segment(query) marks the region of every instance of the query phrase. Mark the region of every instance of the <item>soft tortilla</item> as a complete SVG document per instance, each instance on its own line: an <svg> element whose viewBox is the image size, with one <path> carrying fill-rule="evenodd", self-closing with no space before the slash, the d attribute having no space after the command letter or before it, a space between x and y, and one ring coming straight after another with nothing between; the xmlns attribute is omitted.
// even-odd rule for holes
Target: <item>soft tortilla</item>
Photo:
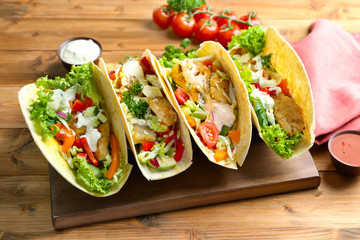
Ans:
<svg viewBox="0 0 360 240"><path fill-rule="evenodd" d="M189 168L192 163L192 158L193 154L190 136L185 124L182 118L180 117L179 112L174 106L170 100L169 93L165 90L167 89L163 82L160 79L161 86L167 98L177 112L178 118L177 125L177 129L180 130L180 138L184 145L184 152L182 158L174 168L166 170L161 171L153 169L150 167L141 163L138 159L137 152L129 126L124 112L122 108L121 109L122 123L126 126L125 130L127 138L137 163L139 168L144 176L147 180L159 180L171 177L176 175L184 171ZM100 58L99 65L100 69L108 76L108 72L107 67L110 64L105 64L104 60ZM148 58L146 59L151 59L152 66L155 66L154 58L156 61L156 59L151 53L148 49L142 54ZM159 73L155 67L153 67L158 78L161 79Z"/></svg>
<svg viewBox="0 0 360 240"><path fill-rule="evenodd" d="M310 149L314 142L315 138L314 129L315 131L315 116L312 93L310 83L304 66L301 60L295 51L291 46L279 33L274 26L270 26L266 29L265 38L266 44L262 55L266 55L272 53L272 59L271 61L274 67L280 75L287 79L289 91L291 96L297 104L302 110L305 127L303 131L303 138L294 149L294 153L291 158L298 156ZM254 109L251 107L253 122L257 129L261 138L264 140L262 135L259 122Z"/></svg>
<svg viewBox="0 0 360 240"><path fill-rule="evenodd" d="M171 95L171 99L178 112L180 112L183 119L191 133L193 138L199 147L208 158L212 162L221 166L233 169L237 169L237 164L242 167L248 152L251 140L252 129L250 107L250 103L248 98L245 84L241 80L236 67L229 54L218 42L208 41L202 43L197 51L198 58L212 55L211 60L219 60L220 63L223 70L228 74L236 92L237 105L238 109L238 115L235 121L232 129L236 130L240 128L241 134L240 141L236 145L236 151L234 155L235 162L234 160L226 164L224 161L217 162L214 158L214 153L203 144L200 139L190 125L186 122L185 114L181 111L170 83L167 79L167 75L165 69L162 68L157 60L157 66L163 77L163 82L167 85L168 91Z"/></svg>
<svg viewBox="0 0 360 240"><path fill-rule="evenodd" d="M98 197L106 197L114 194L120 191L128 178L132 168L132 165L128 164L127 157L126 140L122 124L121 123L120 106L113 91L110 84L104 75L96 65L92 64L93 75L99 91L104 100L103 107L108 114L108 120L110 121L111 131L115 136L118 141L121 154L122 155L120 165L124 165L124 177L120 184L115 184L111 190L105 195L97 193L91 192L81 185L76 180L76 173L68 164L60 154L59 152L60 146L54 138L43 139L36 129L35 122L30 119L30 115L29 106L38 99L37 93L39 90L34 83L26 85L19 91L18 96L22 113L32 136L36 144L44 156L54 169L71 184L80 190L88 194Z"/></svg>

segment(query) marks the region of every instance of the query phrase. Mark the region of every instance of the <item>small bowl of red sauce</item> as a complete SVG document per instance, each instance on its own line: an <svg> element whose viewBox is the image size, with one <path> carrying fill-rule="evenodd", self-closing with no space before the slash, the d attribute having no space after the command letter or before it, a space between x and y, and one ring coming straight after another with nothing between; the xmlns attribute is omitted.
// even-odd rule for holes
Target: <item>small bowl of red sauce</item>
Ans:
<svg viewBox="0 0 360 240"><path fill-rule="evenodd" d="M355 176L360 176L360 131L350 130L344 130L346 131L341 131L333 135L330 139L328 143L328 148L331 155L332 162L336 169L341 173L346 175Z"/></svg>

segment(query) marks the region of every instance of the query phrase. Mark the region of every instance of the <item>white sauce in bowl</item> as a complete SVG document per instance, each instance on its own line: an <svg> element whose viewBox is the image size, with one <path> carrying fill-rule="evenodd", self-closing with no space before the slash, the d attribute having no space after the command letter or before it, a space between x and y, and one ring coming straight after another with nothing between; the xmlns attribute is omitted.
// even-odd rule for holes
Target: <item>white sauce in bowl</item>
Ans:
<svg viewBox="0 0 360 240"><path fill-rule="evenodd" d="M68 43L62 48L60 52L60 56L63 60L64 61L71 64L84 64L97 59L100 55L100 47L95 42L90 39L88 40L83 39L79 39L77 40L73 40Z"/></svg>

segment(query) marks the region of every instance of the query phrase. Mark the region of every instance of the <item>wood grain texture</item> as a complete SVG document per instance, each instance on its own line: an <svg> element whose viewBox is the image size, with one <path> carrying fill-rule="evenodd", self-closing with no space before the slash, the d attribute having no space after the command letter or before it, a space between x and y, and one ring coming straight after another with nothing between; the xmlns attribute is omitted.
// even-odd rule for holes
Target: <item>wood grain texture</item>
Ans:
<svg viewBox="0 0 360 240"><path fill-rule="evenodd" d="M56 50L59 44L67 38L82 35L93 37L101 42L104 50L103 57L108 61L116 62L126 56L141 54L145 48L149 48L159 57L167 44L179 45L180 39L170 29L162 30L155 26L151 19L152 9L159 4L164 4L166 0L132 1L109 0L105 1L85 0L2 0L0 4L0 160L0 239L88 239L92 238L123 239L299 239L360 239L360 183L359 178L349 178L338 174L332 165L326 145L312 147L311 153L322 178L321 185L316 189L231 202L143 216L67 229L62 231L54 231L51 221L50 188L47 163L32 141L18 108L17 93L21 86L33 82L40 76L63 76L65 72L56 56ZM240 16L251 10L259 14L265 25L275 25L289 41L299 41L307 35L310 24L319 18L331 19L342 26L348 32L360 32L360 3L355 0L297 0L281 1L209 0L210 5L218 9L231 8Z"/></svg>

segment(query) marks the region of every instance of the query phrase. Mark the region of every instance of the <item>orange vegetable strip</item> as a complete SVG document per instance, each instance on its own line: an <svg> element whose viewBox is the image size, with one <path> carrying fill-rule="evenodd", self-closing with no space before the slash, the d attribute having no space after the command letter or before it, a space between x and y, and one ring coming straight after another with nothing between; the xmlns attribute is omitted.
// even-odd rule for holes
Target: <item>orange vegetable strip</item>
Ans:
<svg viewBox="0 0 360 240"><path fill-rule="evenodd" d="M105 177L109 179L110 180L112 179L119 166L119 147L118 142L114 135L111 135L110 139L111 147L111 151L112 161L110 166L107 172L104 173Z"/></svg>
<svg viewBox="0 0 360 240"><path fill-rule="evenodd" d="M187 115L186 118L187 121L190 126L194 128L195 126L196 128L196 122L194 118L189 115Z"/></svg>
<svg viewBox="0 0 360 240"><path fill-rule="evenodd" d="M233 142L237 143L241 142L240 141L241 132L240 129L236 129L238 130L230 131L228 134L229 136Z"/></svg>
<svg viewBox="0 0 360 240"><path fill-rule="evenodd" d="M226 149L222 150L216 149L214 151L215 154L214 155L215 160L218 162L223 160L227 158L228 158L228 154Z"/></svg>

